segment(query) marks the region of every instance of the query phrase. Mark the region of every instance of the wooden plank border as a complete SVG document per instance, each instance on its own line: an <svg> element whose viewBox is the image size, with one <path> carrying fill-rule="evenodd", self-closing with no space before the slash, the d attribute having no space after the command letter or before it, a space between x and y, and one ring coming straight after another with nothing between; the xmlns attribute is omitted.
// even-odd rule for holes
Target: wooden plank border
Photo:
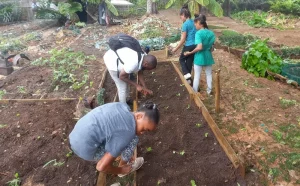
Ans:
<svg viewBox="0 0 300 186"><path fill-rule="evenodd" d="M194 101L199 108L202 114L213 132L224 151L236 169L240 169L241 175L243 178L245 174L245 169L243 164L241 160L238 157L235 152L226 139L217 125L213 119L209 112L200 98L193 90L191 86L187 83L179 69L173 61L172 64L175 70L188 91L192 100L194 100Z"/></svg>

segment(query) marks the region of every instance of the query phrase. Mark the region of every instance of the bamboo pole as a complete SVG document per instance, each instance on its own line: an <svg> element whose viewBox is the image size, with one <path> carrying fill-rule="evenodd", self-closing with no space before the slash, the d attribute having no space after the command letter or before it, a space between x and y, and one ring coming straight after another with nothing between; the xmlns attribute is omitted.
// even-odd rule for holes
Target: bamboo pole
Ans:
<svg viewBox="0 0 300 186"><path fill-rule="evenodd" d="M220 111L220 69L218 69L216 73L214 74L216 74L215 79L215 84L214 82L215 86L215 109L218 114Z"/></svg>
<svg viewBox="0 0 300 186"><path fill-rule="evenodd" d="M37 101L45 102L60 101L73 101L78 99L76 98L54 98L52 99L4 99L0 100L0 102L1 104L13 102L39 102Z"/></svg>
<svg viewBox="0 0 300 186"><path fill-rule="evenodd" d="M134 112L137 111L137 106L138 108L137 104L137 100L134 100L133 105L133 110ZM134 186L137 186L137 182L136 184L137 180L137 174L135 170L134 175ZM138 158L137 157L137 147L134 152L134 159Z"/></svg>

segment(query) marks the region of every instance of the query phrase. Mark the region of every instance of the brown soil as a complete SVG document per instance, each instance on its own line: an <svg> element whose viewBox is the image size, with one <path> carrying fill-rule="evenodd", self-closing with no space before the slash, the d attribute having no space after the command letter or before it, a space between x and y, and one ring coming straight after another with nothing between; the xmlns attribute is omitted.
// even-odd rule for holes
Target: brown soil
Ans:
<svg viewBox="0 0 300 186"><path fill-rule="evenodd" d="M109 103L114 101L114 98L117 92L117 89L115 84L109 73L107 72L105 81L103 87L105 90L105 95L104 97L105 103Z"/></svg>
<svg viewBox="0 0 300 186"><path fill-rule="evenodd" d="M7 93L3 98L7 99L34 98L60 98L64 97L73 98L91 96L93 96L98 89L102 76L103 71L104 69L100 66L98 61L90 61L86 63L87 67L86 67L89 71L89 79L85 85L81 88L77 90L69 89L70 85L62 84L59 83L53 84L52 71L51 69L46 67L30 66L25 67L13 73L3 80L0 80L0 85L1 89L6 89ZM20 86L25 88L25 93L19 91ZM81 73L84 71L81 69L77 73ZM55 90L57 84L60 89ZM90 82L93 82L91 88L90 86Z"/></svg>
<svg viewBox="0 0 300 186"><path fill-rule="evenodd" d="M157 185L159 181L163 183L159 185L190 185L190 181L193 180L199 185L209 185L213 186L220 185L237 185L237 178L233 166L218 143L212 132L195 105L190 103L189 96L185 87L181 85L182 83L170 64L161 64L152 72L146 73L145 78L148 87L153 90L155 96L151 98L159 107L161 115L161 121L156 131L145 135L141 136L138 151L138 156L144 157L146 162L138 172L137 184L140 186L149 185ZM148 146L154 150L147 152ZM138 103L141 105L145 98ZM184 155L179 154L184 150ZM196 124L202 124L198 128Z"/></svg>
<svg viewBox="0 0 300 186"><path fill-rule="evenodd" d="M74 155L68 158L66 156L70 151L68 139L68 135L73 128L75 122L73 114L76 102L67 101L58 101L54 102L37 102L1 104L0 116L1 120L0 154L1 158L0 163L1 174L0 179L0 185L6 185L7 182L13 179L16 172L19 173L22 184L26 186L37 185L42 186L65 185L94 185L96 174L94 164L80 159ZM59 162L65 162L60 166L54 166L53 163L43 168L46 163L55 159Z"/></svg>

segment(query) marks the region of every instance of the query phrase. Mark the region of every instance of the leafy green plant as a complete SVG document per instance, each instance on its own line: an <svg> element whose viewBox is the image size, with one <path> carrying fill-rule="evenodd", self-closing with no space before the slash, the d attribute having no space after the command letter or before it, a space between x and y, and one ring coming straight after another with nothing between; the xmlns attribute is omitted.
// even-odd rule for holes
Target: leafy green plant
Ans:
<svg viewBox="0 0 300 186"><path fill-rule="evenodd" d="M8 185L11 186L19 186L21 183L21 179L20 181L19 174L17 173L15 173L14 178L13 180L7 182Z"/></svg>
<svg viewBox="0 0 300 186"><path fill-rule="evenodd" d="M63 2L59 2L58 5L58 9L59 13L65 16L69 19L74 20L76 15L75 13L78 11L82 11L82 5L80 3L76 2L68 2L70 3Z"/></svg>
<svg viewBox="0 0 300 186"><path fill-rule="evenodd" d="M34 40L41 40L42 36L41 33L35 32L31 32L33 33L27 33L22 39L26 42Z"/></svg>
<svg viewBox="0 0 300 186"><path fill-rule="evenodd" d="M166 9L170 8L171 6L175 4L179 5L183 6L182 5L187 3L188 5L188 7L192 15L196 14L194 13L199 13L199 5L204 6L211 12L215 15L219 17L223 16L223 10L220 4L215 0L193 0L189 1L177 0L169 0L169 1L165 6Z"/></svg>
<svg viewBox="0 0 300 186"><path fill-rule="evenodd" d="M26 47L21 41L21 40L14 38L10 37L8 38L4 38L0 37L0 51L2 55L6 55L10 52L16 52L21 51L21 50L26 48Z"/></svg>
<svg viewBox="0 0 300 186"><path fill-rule="evenodd" d="M17 86L19 94L20 93L26 93L26 90L24 86Z"/></svg>
<svg viewBox="0 0 300 186"><path fill-rule="evenodd" d="M185 153L185 151L183 150L180 152L178 153L183 156Z"/></svg>
<svg viewBox="0 0 300 186"><path fill-rule="evenodd" d="M147 147L146 151L149 152L151 152L153 150L152 147Z"/></svg>
<svg viewBox="0 0 300 186"><path fill-rule="evenodd" d="M219 36L220 43L223 45L235 48L240 48L244 49L252 42L258 39L258 37L250 34L241 34L237 32L230 30L224 30L223 32L222 30L222 35Z"/></svg>
<svg viewBox="0 0 300 186"><path fill-rule="evenodd" d="M98 93L97 96L97 101L99 106L104 104L105 102L104 101L104 97L105 89L103 88L101 88Z"/></svg>
<svg viewBox="0 0 300 186"><path fill-rule="evenodd" d="M5 89L4 90L0 90L0 101L6 93L7 93Z"/></svg>
<svg viewBox="0 0 300 186"><path fill-rule="evenodd" d="M87 0L88 3L99 5L100 3L105 2L105 3L107 6L108 10L114 14L116 16L120 15L119 14L116 8L113 4L111 4L110 0Z"/></svg>
<svg viewBox="0 0 300 186"><path fill-rule="evenodd" d="M287 108L293 106L297 104L297 101L296 100L292 100L286 99L280 97L279 100L280 98L280 104L282 108Z"/></svg>
<svg viewBox="0 0 300 186"><path fill-rule="evenodd" d="M300 47L293 47L293 48L285 46L286 47L282 47L277 53L279 55L283 58L289 58L293 55L298 56L300 56Z"/></svg>
<svg viewBox="0 0 300 186"><path fill-rule="evenodd" d="M273 133L273 135L277 142L281 142L283 138L283 133L277 130L274 130Z"/></svg>
<svg viewBox="0 0 300 186"><path fill-rule="evenodd" d="M208 137L208 133L205 133L205 137L207 138Z"/></svg>
<svg viewBox="0 0 300 186"><path fill-rule="evenodd" d="M67 158L69 158L73 155L73 151L69 151L66 155Z"/></svg>
<svg viewBox="0 0 300 186"><path fill-rule="evenodd" d="M95 56L87 56L82 52L75 52L70 49L66 48L64 48L60 50L56 49L52 49L49 53L51 56L48 58L40 58L32 62L33 65L48 66L52 67L53 75L53 82L54 84L59 82L65 84L71 84L70 88L74 90L80 89L83 85L87 83L89 77L88 76L88 71L89 70L85 69L85 64L86 60L95 60ZM85 74L80 73L79 72L77 76L75 73L80 71L79 70ZM86 70L81 70L84 69Z"/></svg>
<svg viewBox="0 0 300 186"><path fill-rule="evenodd" d="M270 1L271 3L271 10L275 12L279 12L285 14L290 14L300 16L300 0L273 0L275 1Z"/></svg>
<svg viewBox="0 0 300 186"><path fill-rule="evenodd" d="M197 186L195 181L193 180L190 181L191 185L192 186Z"/></svg>
<svg viewBox="0 0 300 186"><path fill-rule="evenodd" d="M0 124L0 129L3 128L7 127L7 124Z"/></svg>
<svg viewBox="0 0 300 186"><path fill-rule="evenodd" d="M197 123L196 126L197 127L199 128L203 125L201 123Z"/></svg>
<svg viewBox="0 0 300 186"><path fill-rule="evenodd" d="M58 162L56 161L58 160L55 159L51 160L44 165L43 168L47 167L48 165L53 164L53 166L58 166L58 167L63 165L65 163L63 162Z"/></svg>
<svg viewBox="0 0 300 186"><path fill-rule="evenodd" d="M242 68L253 74L258 77L266 77L267 75L267 70L268 70L275 73L280 73L283 65L282 59L271 50L267 45L267 43L268 39L264 40L257 40L251 43L249 49L243 54L242 61Z"/></svg>

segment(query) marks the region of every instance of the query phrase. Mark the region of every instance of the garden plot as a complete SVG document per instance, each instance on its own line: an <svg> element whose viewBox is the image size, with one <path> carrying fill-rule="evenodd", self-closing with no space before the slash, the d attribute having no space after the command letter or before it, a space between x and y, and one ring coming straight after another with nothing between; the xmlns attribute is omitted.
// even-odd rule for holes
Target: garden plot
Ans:
<svg viewBox="0 0 300 186"><path fill-rule="evenodd" d="M37 102L12 102L8 104L1 104L0 119L1 117L0 129L1 133L0 142L0 154L1 158L0 163L1 174L0 179L0 185L6 185L7 182L13 180L16 173L18 174L18 178L22 183L22 185L37 185L41 186L45 185L84 185L91 186L95 184L96 174L95 164L82 160L71 153L69 146L68 136L75 124L75 120L73 120L76 102L74 101L51 101L47 102L39 101Z"/></svg>
<svg viewBox="0 0 300 186"><path fill-rule="evenodd" d="M218 115L214 109L214 101L213 97L205 100L204 102L218 125L234 149L245 162L247 168L250 173L260 174L265 176L260 182L268 183L268 181L275 183L281 183L285 184L289 183L294 184L299 183L297 179L299 171L300 155L299 147L300 143L299 137L300 135L300 117L299 112L300 98L300 94L298 90L288 85L262 78L258 78L244 70L240 68L241 63L239 58L224 51L218 50L213 54L216 61L215 69L221 69L221 111ZM205 90L206 84L204 73L201 82L201 90Z"/></svg>
<svg viewBox="0 0 300 186"><path fill-rule="evenodd" d="M156 70L145 74L145 79L148 86L154 93L154 97L149 98L159 105L161 116L161 120L157 130L144 136L141 136L138 151L138 156L144 157L146 162L137 174L137 185L141 186L146 185L189 185L193 179L197 185L237 185L237 177L233 166L220 146L206 122L205 122L198 109L190 100L189 94L174 70L171 64L165 64L158 65ZM147 99L143 98L139 100L139 105Z"/></svg>

